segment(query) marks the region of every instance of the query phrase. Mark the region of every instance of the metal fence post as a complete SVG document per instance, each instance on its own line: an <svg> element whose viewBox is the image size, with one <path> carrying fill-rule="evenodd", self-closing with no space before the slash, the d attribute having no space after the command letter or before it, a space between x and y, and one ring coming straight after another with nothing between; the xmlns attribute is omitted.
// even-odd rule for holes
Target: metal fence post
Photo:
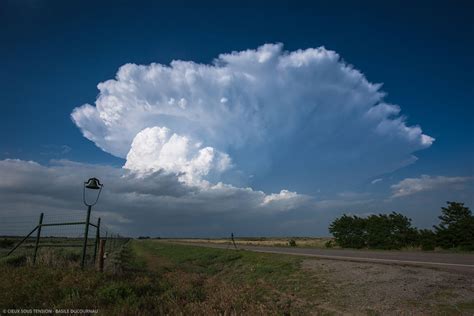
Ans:
<svg viewBox="0 0 474 316"><path fill-rule="evenodd" d="M100 228L101 218L98 218L96 230L96 236L94 250L94 254L93 259L94 257L94 263L96 262L97 250L100 237Z"/></svg>
<svg viewBox="0 0 474 316"><path fill-rule="evenodd" d="M84 240L82 255L81 265L81 269L85 268L84 267L86 256L86 252L88 240L88 234L90 222L91 206L89 205L88 207L86 221L85 225Z"/></svg>
<svg viewBox="0 0 474 316"><path fill-rule="evenodd" d="M37 234L36 239L34 254L33 259L33 264L37 263L36 262L37 255L40 239L40 237L42 225L44 214L45 213L41 213L39 218Z"/></svg>

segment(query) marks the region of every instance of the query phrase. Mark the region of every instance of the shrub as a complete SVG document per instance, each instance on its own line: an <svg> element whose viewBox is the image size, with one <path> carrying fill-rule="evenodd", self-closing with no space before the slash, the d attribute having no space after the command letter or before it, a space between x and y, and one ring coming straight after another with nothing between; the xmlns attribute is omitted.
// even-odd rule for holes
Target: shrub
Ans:
<svg viewBox="0 0 474 316"><path fill-rule="evenodd" d="M325 247L328 248L332 248L334 247L334 243L333 240L329 240L325 242Z"/></svg>
<svg viewBox="0 0 474 316"><path fill-rule="evenodd" d="M288 245L291 247L297 247L297 244L295 240L293 239L291 239L288 241Z"/></svg>

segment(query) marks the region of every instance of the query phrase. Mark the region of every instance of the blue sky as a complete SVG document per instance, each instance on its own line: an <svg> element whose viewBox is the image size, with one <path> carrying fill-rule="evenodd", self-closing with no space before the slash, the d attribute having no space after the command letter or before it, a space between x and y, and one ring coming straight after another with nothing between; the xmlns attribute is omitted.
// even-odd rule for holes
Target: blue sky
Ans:
<svg viewBox="0 0 474 316"><path fill-rule="evenodd" d="M309 123L295 119L287 132L271 127L261 143L254 139L261 127L258 119L253 134L240 132L249 129L246 119L232 120L235 128L213 129L217 133L230 133L224 137L210 136L201 123L188 130L189 123L171 123L161 118L153 124L136 119L133 131L155 126L170 128L169 136L174 133L213 149L214 161L231 160L224 173L212 165L203 178L189 160L185 166L168 165L165 174L190 170L184 190L206 181L212 186L221 182L235 189L252 188L253 192L266 192L260 198L270 203L294 202L273 207L278 211L264 211L251 220L273 223L262 232L268 234L326 234L327 222L342 212L365 213L397 210L411 216L419 227L435 224L438 210L446 200L461 199L472 207L474 146L472 91L473 24L470 15L473 6L468 1L448 2L365 2L305 3L293 1L266 4L209 2L200 5L184 2L163 3L119 1L110 2L4 1L0 5L0 28L2 71L0 75L1 125L0 159L4 160L5 168L13 168L5 159L37 162L43 172L57 174L62 167L54 166L56 160L82 164L77 176L88 174L84 169L102 167L115 169L102 172L112 180L123 165L136 172L149 168L159 169L168 162L153 155L143 160L143 138L158 137L159 130L148 131L136 140L136 159L130 160L111 149L115 145L103 140L96 141L105 151L83 136L85 120L73 121L70 113L84 104L94 105L99 94L97 84L115 78L120 67L128 63L147 65L155 63L168 67L173 59L211 65L220 54L250 50L256 53L263 44L271 44L275 58L283 59L292 52L323 46L341 57L332 67L350 64L371 84L384 83L380 90L387 94L378 101L398 105L407 127L419 125L423 134L436 139L430 146L400 140L388 141L392 134L371 138L366 122L351 119L352 112L329 110ZM257 230L245 224L247 215L239 209L254 207L231 200L232 207L215 202L224 197L209 197L221 208L236 209L216 218L212 226L180 222L183 200L156 212L148 206L141 208L142 214L157 214L173 223L173 232L190 235L223 234L231 227L246 234L260 234ZM289 95L289 101L304 104L332 104L327 94L313 94L290 86L292 76L282 88L280 100ZM126 210L116 210L104 202L105 213L116 213L130 221L121 223L133 234L141 229L151 234L160 232L160 228L148 228L137 215L132 215ZM339 79L317 75L322 68L309 68L310 75L296 74L301 86L308 81L315 86L340 83ZM247 109L245 101L254 96L235 83L228 91ZM329 134L327 143L311 140L335 126L340 126ZM284 107L278 112L275 127L287 124L281 117L290 116ZM212 207L198 206L195 216L205 218ZM14 194L8 193L11 200L8 208L29 211L16 204ZM193 107L193 87L186 86L189 97L185 99L189 107ZM272 100L266 91L255 90L258 100ZM400 160L413 154L419 159L415 162L402 164ZM12 176L3 186L6 193L17 179ZM254 73L257 78L271 80L271 76L262 71ZM144 94L149 93L145 80L139 87ZM200 188L200 194L208 196L212 190ZM17 166L27 174L35 173L24 166ZM68 199L50 192L53 200ZM247 62L241 55L234 66ZM185 194L186 203L198 203ZM210 91L204 94L203 99L214 97ZM58 203L66 208L81 208L77 206ZM233 76L242 69L229 69ZM225 98L230 108L235 100ZM45 203L43 208L60 208ZM114 129L108 136L119 137ZM326 124L328 129L312 128ZM124 142L130 143L135 137L128 137ZM159 102L151 96L146 101ZM124 76L136 80L142 77ZM221 126L216 121L209 126Z"/></svg>

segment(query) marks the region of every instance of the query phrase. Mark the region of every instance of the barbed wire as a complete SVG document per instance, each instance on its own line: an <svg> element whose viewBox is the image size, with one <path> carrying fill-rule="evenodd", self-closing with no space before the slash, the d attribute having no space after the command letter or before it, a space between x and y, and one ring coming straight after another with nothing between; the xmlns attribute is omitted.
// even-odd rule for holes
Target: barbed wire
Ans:
<svg viewBox="0 0 474 316"><path fill-rule="evenodd" d="M0 257L8 255L13 251L18 254L30 256L44 248L53 248L76 249L77 256L81 253L85 243L87 250L86 264L93 262L97 254L98 242L101 238L106 240L106 251L110 253L122 245L127 239L120 235L116 230L103 223L103 219L99 220L99 216L91 215L89 220L87 240L85 242L86 220L86 211L58 212L43 212L42 221L42 225L38 227L40 220L41 212L29 215L21 214L15 214L14 212L2 211L0 215L0 241L4 240L0 245ZM40 237L38 240L38 231Z"/></svg>

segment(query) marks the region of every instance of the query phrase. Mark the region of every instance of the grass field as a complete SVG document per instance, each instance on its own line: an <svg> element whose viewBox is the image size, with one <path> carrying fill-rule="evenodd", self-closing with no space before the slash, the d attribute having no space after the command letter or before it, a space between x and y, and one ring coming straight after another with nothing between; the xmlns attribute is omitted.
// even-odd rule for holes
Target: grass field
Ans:
<svg viewBox="0 0 474 316"><path fill-rule="evenodd" d="M101 315L158 315L162 314L181 315L226 315L239 314L252 315L269 314L274 315L339 314L343 313L384 314L396 312L434 314L438 313L445 314L474 313L473 285L469 282L471 276L464 276L427 269L310 259L300 257L178 245L157 240L132 241L123 247L114 260L119 269L108 266L104 274L90 270L82 271L73 265L59 263L60 268L49 265L30 266L24 262L0 262L0 308L43 308L98 309Z"/></svg>
<svg viewBox="0 0 474 316"><path fill-rule="evenodd" d="M234 239L237 246L254 246L277 247L289 247L312 248L340 248L332 237L238 237ZM213 244L228 245L231 249L232 245L232 242L230 238L181 238L177 239L169 238L160 239L173 242L182 243L195 243L202 244L209 243ZM456 249L444 249L437 247L432 251L447 253L471 253L471 251ZM403 251L422 251L421 247L417 246L411 246L409 247L405 247L396 250ZM369 249L372 251L381 251L385 252L391 250L379 249ZM294 241L293 245L291 245L290 241Z"/></svg>
<svg viewBox="0 0 474 316"><path fill-rule="evenodd" d="M281 247L285 247L290 246L290 241L293 240L296 246L300 247L319 248L325 248L328 241L332 241L334 239L330 237L261 237L239 237L234 239L237 245L267 246ZM231 238L208 238L204 239L200 238L193 238L191 239L176 239L176 241L185 242L203 243L230 244L231 242ZM174 239L168 239L172 241Z"/></svg>
<svg viewBox="0 0 474 316"><path fill-rule="evenodd" d="M44 266L33 267L13 261L8 264L0 264L0 293L6 293L0 296L0 308L78 308L99 309L102 314L152 315L161 314L228 314L236 313L265 314L274 314L294 312L308 313L316 308L311 302L301 300L294 295L299 292L311 290L315 293L324 291L321 287L307 279L299 267L300 259L291 257L277 257L253 253L201 248L149 241L133 241L120 253L121 273L108 273L102 274L91 271L80 271L75 267L62 264L63 270Z"/></svg>

